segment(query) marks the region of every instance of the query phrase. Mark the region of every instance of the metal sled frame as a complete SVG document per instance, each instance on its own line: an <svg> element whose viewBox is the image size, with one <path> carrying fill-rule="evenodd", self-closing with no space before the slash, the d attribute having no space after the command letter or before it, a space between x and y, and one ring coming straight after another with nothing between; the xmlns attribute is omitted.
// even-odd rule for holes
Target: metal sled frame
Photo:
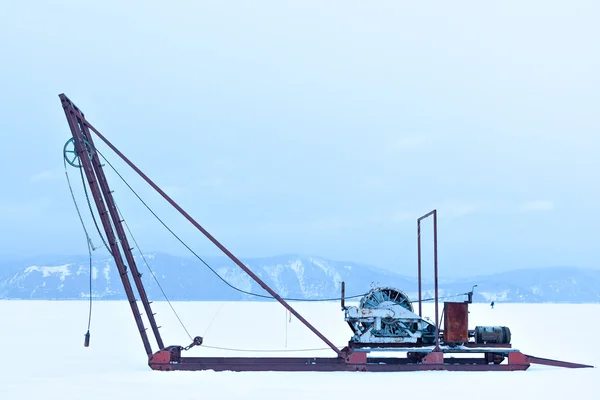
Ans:
<svg viewBox="0 0 600 400"><path fill-rule="evenodd" d="M141 338L148 358L148 364L153 370L278 371L408 371L428 370L483 371L525 370L533 363L573 368L590 367L586 365L537 358L523 354L517 350L508 348L452 348L448 346L440 346L438 320L437 237L437 215L435 210L418 219L419 233L421 220L433 214L434 220L435 314L436 320L436 345L432 348L425 347L406 349L395 349L406 352L407 357L369 357L367 353L373 349L356 349L349 346L339 349L208 232L86 120L84 113L64 94L59 94L60 99L74 140L75 147L101 221ZM266 357L186 357L181 354L186 348L179 346L169 346L165 347L133 255L98 153L95 147L92 132L110 148L141 177L240 268L310 330L332 349L336 356L330 358L296 357L292 358ZM153 352L128 273L128 266L159 351ZM470 354L475 352L483 353L483 357L452 358L451 354ZM419 236L419 314L421 314L421 269ZM195 342L188 347L199 344Z"/></svg>

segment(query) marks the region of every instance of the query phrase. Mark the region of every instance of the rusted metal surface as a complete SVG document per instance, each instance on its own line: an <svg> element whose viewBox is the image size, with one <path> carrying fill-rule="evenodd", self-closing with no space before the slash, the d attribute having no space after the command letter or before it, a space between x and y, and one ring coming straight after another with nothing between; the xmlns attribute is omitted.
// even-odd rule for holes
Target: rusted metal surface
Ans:
<svg viewBox="0 0 600 400"><path fill-rule="evenodd" d="M152 369L165 371L172 370L257 371L364 371L381 372L435 370L464 371L505 371L526 370L530 365L530 357L516 350L504 350L496 352L486 352L480 357L456 357L451 354L445 354L449 349L439 351L407 352L406 357L369 357L366 352L353 353L345 358L297 357L182 357L178 348L167 349L158 352L149 358L149 365ZM452 353L460 352L457 350Z"/></svg>
<svg viewBox="0 0 600 400"><path fill-rule="evenodd" d="M490 363L498 364L502 363L505 360L506 356L504 353L488 352L486 353L485 354L485 362Z"/></svg>
<svg viewBox="0 0 600 400"><path fill-rule="evenodd" d="M346 362L350 364L363 364L367 362L367 353L363 352L351 352L346 358Z"/></svg>
<svg viewBox="0 0 600 400"><path fill-rule="evenodd" d="M520 352L510 352L512 353L508 353L508 363L511 364L530 364L530 360L527 356Z"/></svg>
<svg viewBox="0 0 600 400"><path fill-rule="evenodd" d="M159 365L169 364L170 363L172 358L172 354L170 351L166 350L162 350L152 355L149 362L150 364ZM182 357L177 357L176 359L178 362L181 358Z"/></svg>
<svg viewBox="0 0 600 400"><path fill-rule="evenodd" d="M468 340L468 303L448 302L444 302L444 321L443 338L445 344L456 343L466 343Z"/></svg>
<svg viewBox="0 0 600 400"><path fill-rule="evenodd" d="M226 371L353 371L391 372L435 370L462 371L505 371L526 370L530 365L526 357L513 357L513 362L500 364L488 363L486 358L462 358L444 357L442 352L432 352L419 359L411 358L400 358L372 357L346 359L340 358L300 357L296 358L278 357L259 357L255 358L247 357L182 357L173 362L168 351L161 351L150 358L149 365L152 369L165 371L180 370L188 371L203 370Z"/></svg>
<svg viewBox="0 0 600 400"><path fill-rule="evenodd" d="M595 368L590 365L568 362L562 361L543 358L532 356L526 355L530 363L544 365L559 367L570 368Z"/></svg>

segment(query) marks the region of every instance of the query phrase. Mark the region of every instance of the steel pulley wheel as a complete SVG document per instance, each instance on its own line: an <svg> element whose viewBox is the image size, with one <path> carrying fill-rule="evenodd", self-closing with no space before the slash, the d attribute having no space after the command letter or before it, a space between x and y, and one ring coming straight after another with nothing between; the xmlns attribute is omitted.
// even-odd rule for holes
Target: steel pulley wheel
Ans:
<svg viewBox="0 0 600 400"><path fill-rule="evenodd" d="M406 294L398 289L386 287L387 288L381 288L373 289L362 298L360 302L360 308L375 308L384 307L387 305L394 305L396 304L401 306L412 312L414 311L413 308L412 303Z"/></svg>
<svg viewBox="0 0 600 400"><path fill-rule="evenodd" d="M81 168L81 163L77 151L75 147L74 139L70 138L65 144L63 149L63 153L65 161L70 165L77 168Z"/></svg>
<svg viewBox="0 0 600 400"><path fill-rule="evenodd" d="M70 165L77 168L81 168L81 161L75 145L74 139L70 138L65 144L63 149L63 153L65 161ZM89 154L90 150L90 146L88 142L84 140Z"/></svg>

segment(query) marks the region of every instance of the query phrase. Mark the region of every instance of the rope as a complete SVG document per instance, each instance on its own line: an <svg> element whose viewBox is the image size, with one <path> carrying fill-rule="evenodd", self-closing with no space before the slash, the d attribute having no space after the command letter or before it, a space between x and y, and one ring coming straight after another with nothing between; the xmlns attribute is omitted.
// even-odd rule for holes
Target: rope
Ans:
<svg viewBox="0 0 600 400"><path fill-rule="evenodd" d="M83 172L83 167L79 168L85 196L92 219L98 234L100 237L108 253L112 255L112 253L100 229L96 219L93 210L89 197L86 184L85 179ZM65 166L66 169L66 163ZM96 248L93 249L96 250Z"/></svg>
<svg viewBox="0 0 600 400"><path fill-rule="evenodd" d="M171 303L156 276L154 272L150 267L143 253L140 248L127 223L124 219L120 210L117 205L117 211L136 247L140 253L145 265L150 272L164 297L171 309L189 338L193 341L192 337L188 330ZM88 336L91 322L92 298L92 256L91 251L97 249L94 248L82 218L79 208L75 199L70 180L68 174L66 164L66 159L64 162L65 172L69 186L70 191L82 225L88 241L88 248L90 259L90 278L89 282L90 288L90 306L88 322ZM82 169L84 169L79 167L82 184L90 213L97 231L107 251L112 255L112 253L107 243L102 234L94 214L89 197L84 175Z"/></svg>
<svg viewBox="0 0 600 400"><path fill-rule="evenodd" d="M120 210L117 205L117 212L120 216L120 218L124 224L130 236L142 258L145 265L154 279L163 296L179 322L185 332L191 341L194 341L191 335L170 301L167 296L154 272L151 268L139 246Z"/></svg>
<svg viewBox="0 0 600 400"><path fill-rule="evenodd" d="M288 312L289 312L286 308L285 311L285 347L287 350L288 336Z"/></svg>
<svg viewBox="0 0 600 400"><path fill-rule="evenodd" d="M89 334L89 332L91 324L92 310L92 273L93 269L92 264L92 252L90 246L88 246L89 256L90 265L89 268L89 306L88 321L87 330Z"/></svg>
<svg viewBox="0 0 600 400"><path fill-rule="evenodd" d="M92 313L93 298L92 295L92 267L93 269L92 251L95 250L82 217L81 213L74 194L69 176L68 171L66 164L66 160L63 156L65 174L72 199L78 215L80 221L86 237L89 259L89 303L88 320L86 338L86 343L88 343L90 332Z"/></svg>
<svg viewBox="0 0 600 400"><path fill-rule="evenodd" d="M244 294L267 299L274 299L273 296L255 293L243 290L231 284L220 275L201 257L195 252L161 219L138 194L118 171L102 153L97 149L94 150L98 153L117 175L121 180L146 208L171 234L178 241L211 271L217 277L230 288ZM309 302L340 301L341 297L334 297L336 298L312 299L290 298L284 298L282 299L288 301ZM350 296L346 296L345 299L352 299L364 296L366 293Z"/></svg>
<svg viewBox="0 0 600 400"><path fill-rule="evenodd" d="M77 212L79 219L84 231L88 245L89 246L91 242L91 239L85 226L80 210L75 198L70 179L68 174L68 170L66 166L66 160L62 160L64 161L65 174L70 192L71 196Z"/></svg>
<svg viewBox="0 0 600 400"><path fill-rule="evenodd" d="M216 319L219 314L225 303L222 303L211 321L205 331L203 337L205 337L213 323Z"/></svg>

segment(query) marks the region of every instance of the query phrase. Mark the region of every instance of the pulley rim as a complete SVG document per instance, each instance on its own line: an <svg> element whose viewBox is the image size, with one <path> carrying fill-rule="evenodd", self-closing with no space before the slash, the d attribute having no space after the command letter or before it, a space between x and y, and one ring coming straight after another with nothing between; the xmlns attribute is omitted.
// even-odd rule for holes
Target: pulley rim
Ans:
<svg viewBox="0 0 600 400"><path fill-rule="evenodd" d="M73 138L70 138L65 144L63 148L63 156L66 162L70 165L77 168L81 168L81 163L80 158L75 147L75 143Z"/></svg>

